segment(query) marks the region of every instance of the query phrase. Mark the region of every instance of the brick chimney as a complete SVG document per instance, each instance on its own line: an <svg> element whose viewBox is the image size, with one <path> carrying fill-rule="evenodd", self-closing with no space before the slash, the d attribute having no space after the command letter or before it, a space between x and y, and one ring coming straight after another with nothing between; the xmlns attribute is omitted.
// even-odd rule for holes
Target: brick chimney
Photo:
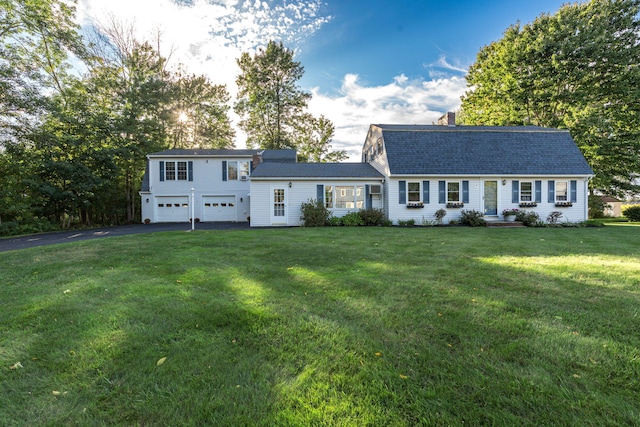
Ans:
<svg viewBox="0 0 640 427"><path fill-rule="evenodd" d="M260 164L262 161L262 155L264 151L265 150L258 152L257 154L253 154L252 159L252 170L256 168L258 164Z"/></svg>
<svg viewBox="0 0 640 427"><path fill-rule="evenodd" d="M437 123L438 125L447 126L455 126L455 113L453 112L447 112L440 118L439 118Z"/></svg>

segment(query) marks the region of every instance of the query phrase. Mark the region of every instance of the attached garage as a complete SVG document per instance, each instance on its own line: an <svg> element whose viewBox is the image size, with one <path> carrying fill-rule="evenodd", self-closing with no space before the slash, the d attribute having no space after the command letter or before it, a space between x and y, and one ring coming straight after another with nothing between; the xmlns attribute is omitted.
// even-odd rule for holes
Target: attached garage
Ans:
<svg viewBox="0 0 640 427"><path fill-rule="evenodd" d="M189 196L158 196L156 199L156 222L188 222L190 217L189 214L190 211L189 206Z"/></svg>
<svg viewBox="0 0 640 427"><path fill-rule="evenodd" d="M203 196L203 208L202 206L203 216L202 220L206 222L223 221L237 221L236 196Z"/></svg>

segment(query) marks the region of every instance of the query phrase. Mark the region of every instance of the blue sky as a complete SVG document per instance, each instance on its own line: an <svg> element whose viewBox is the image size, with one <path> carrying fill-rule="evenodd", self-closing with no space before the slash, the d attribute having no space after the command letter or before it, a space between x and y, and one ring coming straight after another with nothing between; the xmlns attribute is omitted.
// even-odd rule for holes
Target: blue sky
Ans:
<svg viewBox="0 0 640 427"><path fill-rule="evenodd" d="M242 52L254 52L273 38L296 52L296 59L306 68L300 86L314 95L309 107L314 115L326 115L336 126L333 148L347 150L351 161L357 161L369 123L431 123L445 112L457 109L466 87L465 73L482 47L500 38L507 27L517 22L528 23L543 13L555 13L566 1L556 0L345 0L132 0L78 0L78 20L83 25L104 24L113 19L134 27L138 39L152 39L155 32L160 31L165 55L170 53L173 65L183 63L190 72L207 75L213 83L226 84L232 98L236 92L235 79L239 71L235 61ZM236 148L243 148L245 137L239 130ZM237 123L239 118L232 116L232 122Z"/></svg>

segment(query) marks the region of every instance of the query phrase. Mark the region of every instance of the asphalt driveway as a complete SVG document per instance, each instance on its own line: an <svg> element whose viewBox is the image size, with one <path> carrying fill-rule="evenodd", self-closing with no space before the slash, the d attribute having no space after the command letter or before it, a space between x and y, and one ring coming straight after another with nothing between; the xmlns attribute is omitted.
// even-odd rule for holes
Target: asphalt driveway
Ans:
<svg viewBox="0 0 640 427"><path fill-rule="evenodd" d="M23 236L0 238L0 252L3 252L27 248L76 241L117 236L137 234L170 231L191 231L191 225L187 223L164 223L160 224L136 224L120 226L103 227L91 229L46 233ZM222 230L249 229L249 222L237 223L233 222L199 223L195 225L195 230Z"/></svg>

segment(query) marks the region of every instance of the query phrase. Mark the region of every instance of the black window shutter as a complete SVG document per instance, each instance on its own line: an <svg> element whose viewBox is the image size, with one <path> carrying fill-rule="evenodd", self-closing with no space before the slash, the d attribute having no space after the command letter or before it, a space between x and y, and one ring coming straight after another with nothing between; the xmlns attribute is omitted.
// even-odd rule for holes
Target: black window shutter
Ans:
<svg viewBox="0 0 640 427"><path fill-rule="evenodd" d="M439 181L439 203L442 204L446 203L446 182L444 181Z"/></svg>
<svg viewBox="0 0 640 427"><path fill-rule="evenodd" d="M406 204L406 181L402 180L403 181L399 181L399 204Z"/></svg>
<svg viewBox="0 0 640 427"><path fill-rule="evenodd" d="M164 181L165 179L165 163L164 161L160 161L159 163L160 181Z"/></svg>
<svg viewBox="0 0 640 427"><path fill-rule="evenodd" d="M575 180L571 180L570 183L571 201L572 203L576 203L577 201L577 181Z"/></svg>
<svg viewBox="0 0 640 427"><path fill-rule="evenodd" d="M519 201L519 181L517 180L513 180L512 183L512 203L518 203Z"/></svg>
<svg viewBox="0 0 640 427"><path fill-rule="evenodd" d="M537 203L541 203L542 197L542 181L538 180L536 180L535 183L535 202Z"/></svg>
<svg viewBox="0 0 640 427"><path fill-rule="evenodd" d="M430 188L429 189L430 182L428 181L423 181L422 186L423 184L422 192L423 190L423 203L428 204L430 203L430 192L429 194Z"/></svg>
<svg viewBox="0 0 640 427"><path fill-rule="evenodd" d="M462 183L462 202L465 203L469 203L469 181L467 180L463 180Z"/></svg>
<svg viewBox="0 0 640 427"><path fill-rule="evenodd" d="M324 187L322 184L318 184L317 187L317 201L318 201L324 204Z"/></svg>
<svg viewBox="0 0 640 427"><path fill-rule="evenodd" d="M548 183L548 202L550 203L554 203L555 201L555 181L553 180L549 180Z"/></svg>
<svg viewBox="0 0 640 427"><path fill-rule="evenodd" d="M367 183L365 186L365 208L367 209L371 209L372 207L372 202L370 192L370 187Z"/></svg>
<svg viewBox="0 0 640 427"><path fill-rule="evenodd" d="M227 161L222 161L222 181L227 181Z"/></svg>
<svg viewBox="0 0 640 427"><path fill-rule="evenodd" d="M188 161L188 181L193 181L193 161Z"/></svg>

